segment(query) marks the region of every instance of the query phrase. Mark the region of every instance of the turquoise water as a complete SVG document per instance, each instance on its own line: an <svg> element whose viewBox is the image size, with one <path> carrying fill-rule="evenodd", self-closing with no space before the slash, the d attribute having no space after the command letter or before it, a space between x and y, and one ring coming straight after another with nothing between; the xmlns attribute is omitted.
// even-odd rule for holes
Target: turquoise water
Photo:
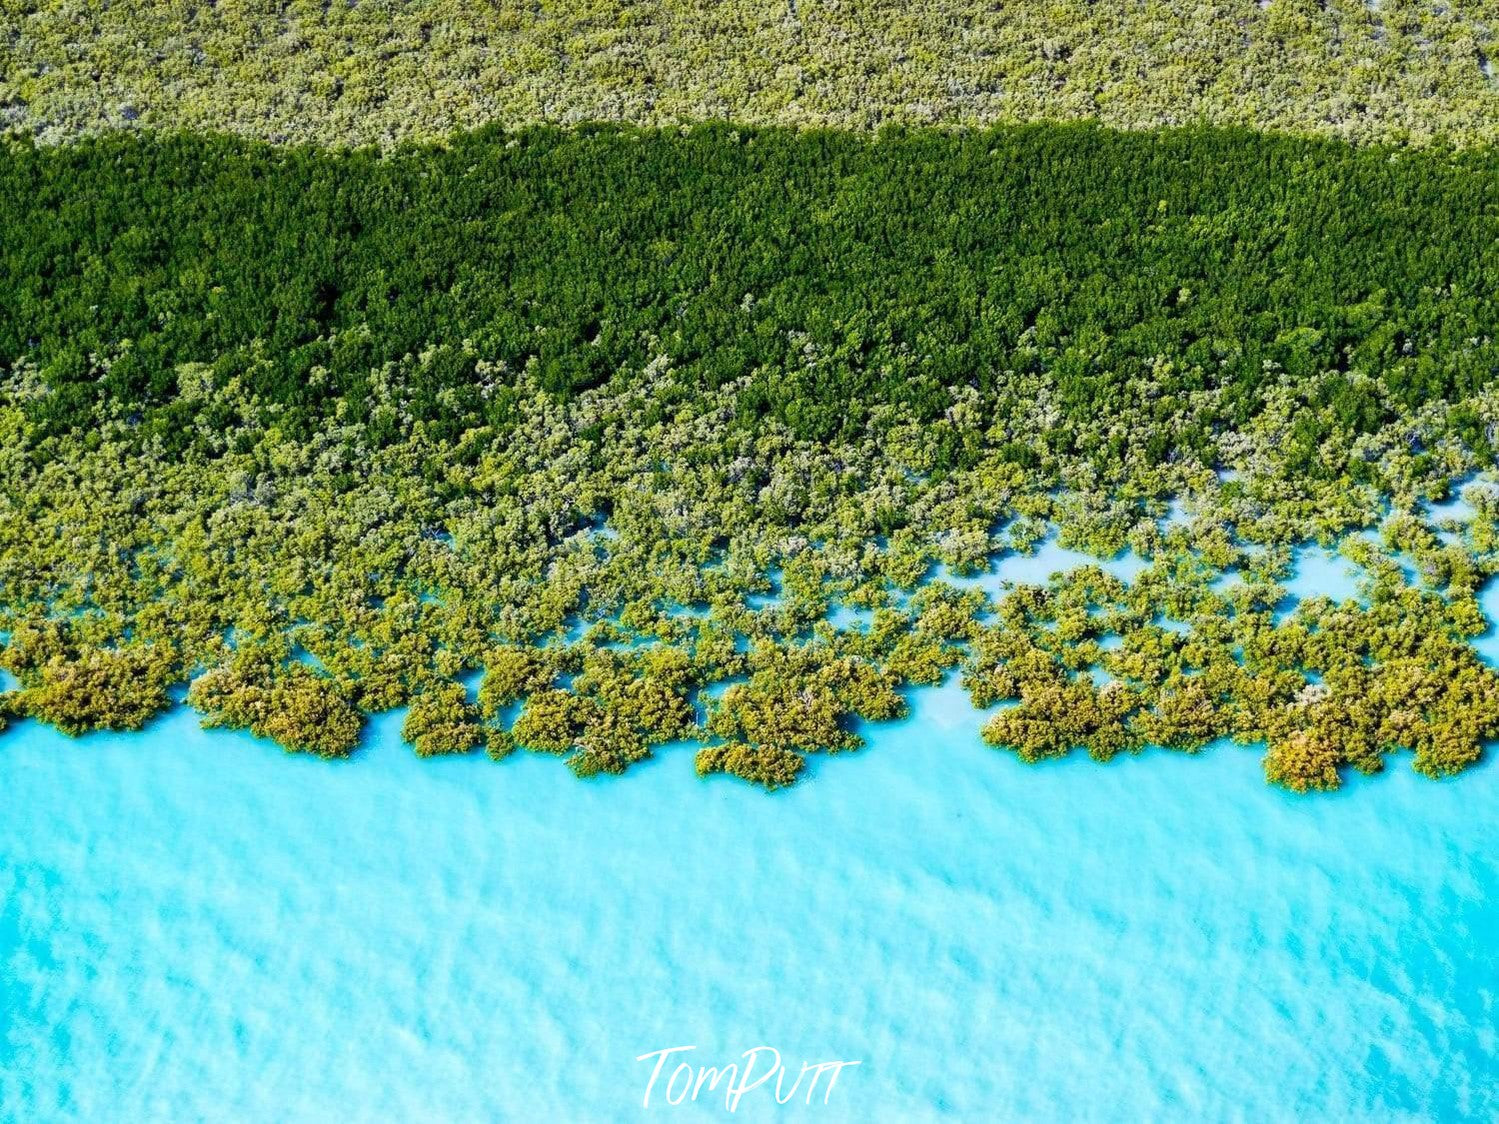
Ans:
<svg viewBox="0 0 1499 1124"><path fill-rule="evenodd" d="M533 756L419 761L398 742L399 713L376 720L369 748L348 764L294 758L246 735L202 731L180 711L140 735L63 736L26 722L0 735L0 1118L8 1120L616 1120L725 1117L722 1095L643 1111L649 1051L695 1043L697 1064L721 1064L755 1045L777 1046L796 1075L803 1061L857 1060L827 1098L776 1106L769 1086L745 1094L740 1119L921 1120L1493 1119L1499 1112L1499 770L1489 764L1447 784L1416 778L1404 763L1333 796L1299 800L1262 784L1255 750L1223 745L1193 760L1159 751L1101 766L1082 757L1033 769L978 743L981 715L954 686L916 693L910 719L866 731L871 745L854 758L814 760L807 784L771 797L725 778L698 781L687 750L670 749L627 777L580 783L557 761Z"/></svg>

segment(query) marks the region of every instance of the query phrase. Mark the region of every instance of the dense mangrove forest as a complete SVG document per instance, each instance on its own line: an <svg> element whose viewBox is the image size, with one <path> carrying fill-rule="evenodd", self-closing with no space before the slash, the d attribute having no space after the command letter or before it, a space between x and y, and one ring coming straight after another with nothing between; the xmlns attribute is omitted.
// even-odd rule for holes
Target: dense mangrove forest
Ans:
<svg viewBox="0 0 1499 1124"><path fill-rule="evenodd" d="M57 147L13 140L0 159L0 663L16 680L0 706L71 732L140 726L183 697L210 724L249 729L294 750L339 757L356 749L365 714L408 706L403 733L418 753L555 753L579 774L618 773L670 743L695 746L697 767L776 787L795 782L808 753L856 750L860 724L902 716L907 688L957 677L988 717L984 739L1031 762L1083 750L1102 760L1155 745L1190 753L1225 737L1259 748L1268 778L1295 790L1326 789L1403 753L1431 777L1461 772L1499 732L1499 678L1470 644L1488 628L1476 597L1499 566L1499 493L1492 489L1499 422L1499 155L1489 148L1399 147L1205 126L1142 132L1049 122L951 131L894 127L864 133L735 125L484 128L431 143L332 149L165 131L112 133ZM1341 551L1364 574L1357 598L1286 598L1295 549L1313 540ZM1037 584L969 580L1054 539L1097 560ZM1430 513L1472 479L1461 523Z"/></svg>

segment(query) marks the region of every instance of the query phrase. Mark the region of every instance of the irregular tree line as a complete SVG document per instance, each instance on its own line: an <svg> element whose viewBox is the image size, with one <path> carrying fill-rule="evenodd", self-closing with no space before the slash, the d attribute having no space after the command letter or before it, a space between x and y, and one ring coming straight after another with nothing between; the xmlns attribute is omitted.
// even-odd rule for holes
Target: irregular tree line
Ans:
<svg viewBox="0 0 1499 1124"><path fill-rule="evenodd" d="M489 131L388 154L281 149L221 138L107 138L60 149L11 148L0 168L0 663L21 681L3 707L74 731L139 727L171 705L176 684L206 720L330 757L355 749L366 713L409 706L403 732L420 754L550 752L584 775L621 772L671 742L698 743L698 767L777 787L795 781L807 753L856 750L860 723L900 717L906 688L957 674L988 718L984 737L1032 761L1083 749L1102 759L1156 744L1189 752L1224 737L1265 745L1267 776L1294 789L1325 788L1402 750L1432 776L1461 771L1499 731L1499 682L1469 643L1487 627L1475 597L1496 568L1499 503L1479 488L1470 523L1434 528L1422 505L1492 465L1499 417L1494 348L1496 187L1493 153L1383 150L1199 128L1148 136L1069 126L857 137L711 127L688 130ZM1130 548L1150 565L1127 584L1098 567L986 595L961 579L1052 534L1103 561ZM1282 605L1293 545L1341 542L1368 575L1358 600ZM1189 523L1163 523L1170 498L1185 502Z"/></svg>

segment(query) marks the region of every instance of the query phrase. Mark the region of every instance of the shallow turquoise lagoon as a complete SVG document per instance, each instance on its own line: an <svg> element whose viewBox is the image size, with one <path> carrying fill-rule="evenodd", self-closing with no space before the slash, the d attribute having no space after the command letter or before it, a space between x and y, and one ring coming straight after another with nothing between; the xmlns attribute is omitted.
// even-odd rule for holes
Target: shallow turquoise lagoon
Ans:
<svg viewBox="0 0 1499 1124"><path fill-rule="evenodd" d="M1296 798L1263 785L1256 750L1223 745L1192 760L1159 751L1101 766L1083 758L1032 769L978 743L981 718L952 686L916 694L910 719L867 731L871 745L856 756L815 761L807 784L771 797L728 779L696 780L688 750L670 749L629 777L580 783L551 758L418 760L398 742L399 714L376 720L368 750L343 765L290 757L249 736L204 732L182 711L140 734L71 740L26 722L0 735L0 1118L7 1120L616 1120L726 1117L721 1089L675 1108L664 1104L664 1075L645 1111L649 1051L694 1044L697 1064L722 1064L755 1045L778 1047L795 1076L804 1061L853 1060L827 1099L776 1106L770 1083L744 1095L740 1119L917 1120L1493 1119L1499 1112L1499 767L1434 784L1398 766L1331 797Z"/></svg>

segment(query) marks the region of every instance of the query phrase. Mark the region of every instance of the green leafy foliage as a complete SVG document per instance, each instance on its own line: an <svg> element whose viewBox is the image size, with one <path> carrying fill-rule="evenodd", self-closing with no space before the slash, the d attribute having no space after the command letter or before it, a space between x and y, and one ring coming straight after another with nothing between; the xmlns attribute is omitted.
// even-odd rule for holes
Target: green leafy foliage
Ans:
<svg viewBox="0 0 1499 1124"><path fill-rule="evenodd" d="M332 414L364 424L373 443L393 441L408 416L443 441L510 416L518 372L561 399L659 363L671 364L674 384L652 407L667 411L705 389L735 384L738 425L773 416L798 437L827 442L879 426L893 406L923 422L943 419L955 387L972 387L988 410L1030 374L1046 387L1047 428L1005 434L1006 457L1025 467L1042 451L1154 462L1210 450L1214 435L1264 409L1266 388L1288 379L1307 387L1309 405L1290 430L1285 456L1300 474L1341 473L1351 441L1432 400L1452 403L1447 423L1485 451L1491 436L1461 401L1494 379L1499 262L1477 249L1499 242L1499 156L1414 153L1204 129L1137 135L1054 125L973 133L883 132L878 138L704 126L678 133L606 128L479 133L393 154L270 148L222 138L105 138L58 150L13 148L0 163L0 363L36 362L50 391L30 408L53 433L85 426L100 403L138 418L142 436L179 448L192 424L221 421L217 388L235 379L299 435ZM981 450L940 425L931 431L929 471L971 463ZM371 380L392 369L401 386L395 415L372 410ZM182 395L179 371L196 363L209 393ZM1120 423L1104 442L1086 430L1101 414Z"/></svg>

